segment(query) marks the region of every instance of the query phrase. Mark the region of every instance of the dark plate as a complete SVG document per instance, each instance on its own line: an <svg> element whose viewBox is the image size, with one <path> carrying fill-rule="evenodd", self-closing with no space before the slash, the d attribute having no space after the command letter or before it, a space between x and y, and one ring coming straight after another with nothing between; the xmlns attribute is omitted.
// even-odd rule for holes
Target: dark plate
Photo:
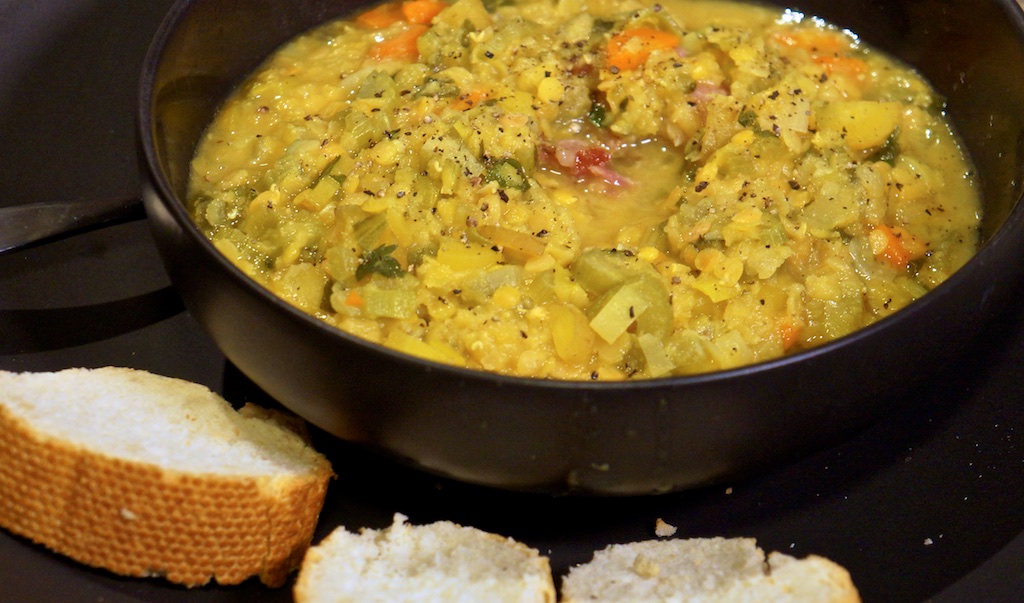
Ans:
<svg viewBox="0 0 1024 603"><path fill-rule="evenodd" d="M405 513L416 523L446 519L511 536L548 554L558 575L607 544L651 537L658 517L679 527L679 536L755 536L763 547L796 555L822 554L848 566L866 601L1016 601L1024 590L1024 386L1024 304L1016 304L977 336L977 345L947 377L893 402L894 413L841 445L731 486L643 498L582 498L516 494L458 484L415 472L318 434L318 445L330 454L339 477L332 485L316 539L340 524L350 528L386 526L395 512ZM139 190L133 120L138 73L146 46L171 1L125 2L118 0L0 0L0 206L66 199L132 196ZM164 273L146 224L135 222L0 256L0 368L10 370L55 370L71 366L126 365L204 383L235 401L270 402L233 368L183 308ZM186 590L157 581L124 579L74 564L22 539L0 531L0 601L291 601L290 589L268 590L257 583Z"/></svg>

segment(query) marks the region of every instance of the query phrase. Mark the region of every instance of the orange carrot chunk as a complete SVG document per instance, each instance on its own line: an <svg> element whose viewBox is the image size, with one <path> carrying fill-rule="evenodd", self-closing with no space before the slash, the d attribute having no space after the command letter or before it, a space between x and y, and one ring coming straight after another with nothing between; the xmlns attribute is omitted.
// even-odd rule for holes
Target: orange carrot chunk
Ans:
<svg viewBox="0 0 1024 603"><path fill-rule="evenodd" d="M468 92L461 94L452 101L451 106L454 110L463 111L470 109L486 99L488 95L486 90L480 89L475 89Z"/></svg>
<svg viewBox="0 0 1024 603"><path fill-rule="evenodd" d="M678 46L680 41L676 35L669 32L647 27L638 27L615 34L609 41L607 49L607 67L621 71L635 69L643 64L653 51L673 49Z"/></svg>
<svg viewBox="0 0 1024 603"><path fill-rule="evenodd" d="M851 41L843 34L829 31L809 30L800 30L796 31L781 31L773 34L773 38L780 44L786 47L800 49L809 54L814 62L822 66L828 74L843 74L853 76L861 75L868 71L868 66L866 62L858 58L848 56L851 49Z"/></svg>
<svg viewBox="0 0 1024 603"><path fill-rule="evenodd" d="M868 66L866 62L858 58L842 56L828 56L824 57L817 57L813 60L825 68L826 73L831 74L836 73L854 76L864 74L868 72Z"/></svg>
<svg viewBox="0 0 1024 603"><path fill-rule="evenodd" d="M369 57L378 60L414 60L418 58L419 52L417 43L419 38L430 28L426 25L418 24L411 24L410 26L393 36L378 43L371 47L368 53Z"/></svg>
<svg viewBox="0 0 1024 603"><path fill-rule="evenodd" d="M800 325L789 319L782 319L778 325L778 333L784 351L789 351L799 342L802 329Z"/></svg>
<svg viewBox="0 0 1024 603"><path fill-rule="evenodd" d="M441 12L449 6L446 2L439 0L408 0L401 5L401 11L407 21L411 23L420 24L428 24Z"/></svg>
<svg viewBox="0 0 1024 603"><path fill-rule="evenodd" d="M897 269L906 269L910 262L923 257L927 252L927 244L921 241L900 227L890 227L886 225L878 225L873 228L869 235L869 242L874 255Z"/></svg>
<svg viewBox="0 0 1024 603"><path fill-rule="evenodd" d="M359 292L355 291L351 291L347 296L345 301L346 305L358 308L362 308L365 304L365 300Z"/></svg>

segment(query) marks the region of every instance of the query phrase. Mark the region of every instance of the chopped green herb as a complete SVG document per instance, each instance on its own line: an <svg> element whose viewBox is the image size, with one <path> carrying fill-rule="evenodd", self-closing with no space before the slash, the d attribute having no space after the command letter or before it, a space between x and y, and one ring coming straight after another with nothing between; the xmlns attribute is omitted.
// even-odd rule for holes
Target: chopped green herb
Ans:
<svg viewBox="0 0 1024 603"><path fill-rule="evenodd" d="M340 155L334 157L312 181L309 188L313 188L320 183L323 178L327 176L331 176L331 172L340 159ZM339 184L342 184L344 180L344 176L341 176L342 180L338 181ZM337 177L331 177L337 180Z"/></svg>
<svg viewBox="0 0 1024 603"><path fill-rule="evenodd" d="M897 126L875 153L870 158L871 161L879 161L894 165L897 158L901 151L898 140L900 131L899 127Z"/></svg>
<svg viewBox="0 0 1024 603"><path fill-rule="evenodd" d="M530 187L530 183L523 167L517 160L510 158L503 158L488 161L485 176L485 180L490 181L497 182L501 188L509 188L524 191Z"/></svg>
<svg viewBox="0 0 1024 603"><path fill-rule="evenodd" d="M603 127L607 114L607 107L605 104L595 100L591 105L587 118L594 125L598 127Z"/></svg>
<svg viewBox="0 0 1024 603"><path fill-rule="evenodd" d="M390 255L397 249L397 245L381 245L366 254L363 258L355 273L357 279L361 280L375 273L388 278L394 278L400 275L402 271L399 261Z"/></svg>

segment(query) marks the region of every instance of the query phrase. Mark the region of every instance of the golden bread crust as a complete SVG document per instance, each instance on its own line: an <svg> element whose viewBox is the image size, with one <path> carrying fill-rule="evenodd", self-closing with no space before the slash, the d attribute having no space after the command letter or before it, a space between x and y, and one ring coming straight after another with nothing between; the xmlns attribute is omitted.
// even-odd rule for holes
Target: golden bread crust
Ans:
<svg viewBox="0 0 1024 603"><path fill-rule="evenodd" d="M310 542L332 473L325 459L314 475L276 478L214 475L191 475L148 464L104 455L40 433L0 404L0 526L87 565L104 568L121 575L138 577L159 576L186 586L200 586L214 580L222 584L237 584L254 575L269 586L282 586L290 572L297 568Z"/></svg>

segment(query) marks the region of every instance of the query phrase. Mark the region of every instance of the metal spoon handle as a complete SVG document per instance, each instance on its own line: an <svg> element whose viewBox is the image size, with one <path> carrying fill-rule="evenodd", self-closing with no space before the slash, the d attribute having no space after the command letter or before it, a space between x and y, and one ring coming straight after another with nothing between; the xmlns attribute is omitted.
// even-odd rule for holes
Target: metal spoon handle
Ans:
<svg viewBox="0 0 1024 603"><path fill-rule="evenodd" d="M49 240L62 237L92 229L126 222L143 218L145 214L140 198L106 199L78 202L39 203L0 208L0 253L6 252Z"/></svg>

